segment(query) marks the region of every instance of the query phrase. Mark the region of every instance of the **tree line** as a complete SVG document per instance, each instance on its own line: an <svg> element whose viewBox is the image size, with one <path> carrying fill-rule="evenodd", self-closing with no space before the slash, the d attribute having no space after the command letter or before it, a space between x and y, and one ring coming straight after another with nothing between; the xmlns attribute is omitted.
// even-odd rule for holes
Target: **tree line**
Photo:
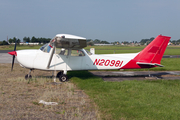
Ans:
<svg viewBox="0 0 180 120"><path fill-rule="evenodd" d="M152 37L149 39L143 39L140 41L141 45L147 45L156 38ZM170 42L174 45L180 45L180 39L176 40L170 40Z"/></svg>
<svg viewBox="0 0 180 120"><path fill-rule="evenodd" d="M37 38L33 36L32 38L28 37L24 37L23 40L23 42L27 43L25 42L31 43L29 42L34 43L43 43L43 44L47 43L52 39L48 38L44 38L40 37L42 38ZM107 41L103 40L95 39L96 40L88 39L87 40L87 45L89 45L93 46L95 44L116 44L121 42L119 42L120 41L111 42L111 43ZM9 42L10 43L15 43L15 41L16 41L18 45L21 41L22 40L15 38L17 37L13 37L12 39L10 38L7 43L7 41L6 40L0 41L0 45L8 45L8 42ZM147 45L152 41L154 40L154 37L152 37L148 39L141 39L141 41L139 43L142 45ZM176 40L169 41L171 42L171 43L175 45L179 45L180 43L180 39ZM124 41L122 42L121 43L128 44L133 43L137 43L137 41L133 42L135 41L132 42Z"/></svg>
<svg viewBox="0 0 180 120"><path fill-rule="evenodd" d="M26 42L31 43L43 43L43 44L47 43L52 39L48 38L44 38L40 37L42 38L37 38L33 36L32 38L28 37L24 37L23 40L24 43L28 43ZM11 37L8 41L4 40L1 42L0 40L0 45L8 45L10 43L15 43L15 40L18 45L21 41L21 40L15 37L12 38Z"/></svg>
<svg viewBox="0 0 180 120"><path fill-rule="evenodd" d="M86 41L88 46L89 45L93 46L95 44L110 44L110 43L106 41L102 41L98 39L92 40L93 39L88 39Z"/></svg>
<svg viewBox="0 0 180 120"><path fill-rule="evenodd" d="M50 38L44 38L40 37L42 38L37 38L33 36L31 39L29 37L25 37L23 38L23 42L26 42L24 43L28 42L29 44L29 42L34 43L43 43L43 44L47 43L52 39Z"/></svg>

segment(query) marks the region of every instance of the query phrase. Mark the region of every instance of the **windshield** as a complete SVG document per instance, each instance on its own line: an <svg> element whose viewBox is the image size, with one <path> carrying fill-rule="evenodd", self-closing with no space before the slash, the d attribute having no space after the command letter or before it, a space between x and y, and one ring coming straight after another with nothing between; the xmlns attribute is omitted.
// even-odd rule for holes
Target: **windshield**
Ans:
<svg viewBox="0 0 180 120"><path fill-rule="evenodd" d="M49 44L47 43L41 47L40 50L42 50L43 52L44 48Z"/></svg>
<svg viewBox="0 0 180 120"><path fill-rule="evenodd" d="M49 53L51 49L51 46L50 48L49 43L47 43L40 48L41 51Z"/></svg>

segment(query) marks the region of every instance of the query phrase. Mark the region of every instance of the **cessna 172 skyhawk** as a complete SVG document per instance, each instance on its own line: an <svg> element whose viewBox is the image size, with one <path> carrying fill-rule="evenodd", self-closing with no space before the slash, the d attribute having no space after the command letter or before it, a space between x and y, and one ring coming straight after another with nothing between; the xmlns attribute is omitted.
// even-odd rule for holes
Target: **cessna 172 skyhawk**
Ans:
<svg viewBox="0 0 180 120"><path fill-rule="evenodd" d="M14 59L16 55L17 60L21 66L25 68L30 69L29 74L26 75L25 78L31 78L31 71L37 69L41 70L60 71L57 75L58 78L59 76L59 80L63 82L67 81L67 71L78 70L94 70L117 69L131 69L150 68L160 66L158 67L163 67L160 63L161 60L170 39L170 37L166 36L159 35L147 46L140 52L139 53L121 54L100 54L102 55L92 54L82 48L87 47L86 42L86 38L81 37L73 35L65 34L57 34L50 42L44 45L38 50L20 50L16 51L16 43L15 46L14 51L8 53L12 55L13 55L12 68L13 70Z"/></svg>

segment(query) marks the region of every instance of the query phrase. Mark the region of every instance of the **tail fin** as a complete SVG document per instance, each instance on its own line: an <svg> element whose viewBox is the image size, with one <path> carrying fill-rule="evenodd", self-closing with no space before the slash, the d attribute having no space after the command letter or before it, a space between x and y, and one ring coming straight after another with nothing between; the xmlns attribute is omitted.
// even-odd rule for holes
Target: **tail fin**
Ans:
<svg viewBox="0 0 180 120"><path fill-rule="evenodd" d="M160 62L166 49L166 48L171 37L166 36L158 35L151 43L140 52L137 56L124 66L120 69L130 69L131 67L131 69L135 68L133 69L140 68L148 68L158 66L162 67L162 65L160 65Z"/></svg>
<svg viewBox="0 0 180 120"><path fill-rule="evenodd" d="M160 64L160 62L166 49L166 48L171 37L166 36L158 35L153 41L138 54L134 59L138 61L139 62L155 63Z"/></svg>

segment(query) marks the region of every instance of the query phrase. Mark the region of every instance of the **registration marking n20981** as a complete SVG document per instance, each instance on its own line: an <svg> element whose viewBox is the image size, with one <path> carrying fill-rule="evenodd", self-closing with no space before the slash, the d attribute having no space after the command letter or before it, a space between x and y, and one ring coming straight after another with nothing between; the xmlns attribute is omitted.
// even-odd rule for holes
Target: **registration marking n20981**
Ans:
<svg viewBox="0 0 180 120"><path fill-rule="evenodd" d="M93 65L104 66L109 66L113 67L113 66L117 67L121 67L121 66L123 62L124 61L116 60L112 60L106 59L108 60L102 59L95 59L95 61L94 61Z"/></svg>

